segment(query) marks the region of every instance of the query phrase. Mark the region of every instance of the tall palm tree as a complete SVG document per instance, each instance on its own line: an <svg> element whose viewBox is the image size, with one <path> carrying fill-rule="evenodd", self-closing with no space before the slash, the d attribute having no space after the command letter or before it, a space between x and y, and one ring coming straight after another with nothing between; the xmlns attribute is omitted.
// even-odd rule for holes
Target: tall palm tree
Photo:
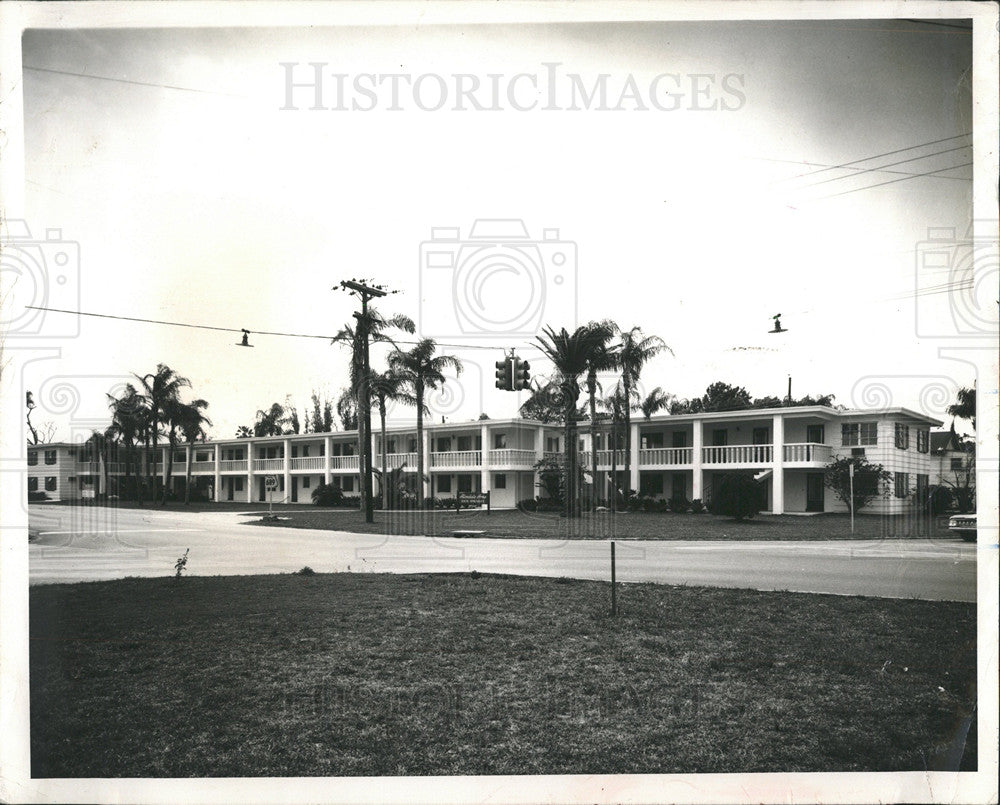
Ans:
<svg viewBox="0 0 1000 805"><path fill-rule="evenodd" d="M553 364L558 377L564 412L564 430L565 512L567 517L579 516L577 450L577 401L581 392L579 379L588 369L594 342L600 335L592 325L583 325L570 334L565 328L557 331L550 327L544 327L542 336L536 338L537 345Z"/></svg>
<svg viewBox="0 0 1000 805"><path fill-rule="evenodd" d="M150 415L150 424L149 437L152 443L152 466L150 478L155 500L158 452L159 425L167 420L169 407L179 399L181 388L190 387L190 380L179 375L167 365L162 363L157 365L156 371L141 377L135 375L141 384ZM163 493L164 503L166 496L166 484L164 484Z"/></svg>
<svg viewBox="0 0 1000 805"><path fill-rule="evenodd" d="M957 393L956 398L956 402L947 408L947 413L955 417L970 420L974 431L976 427L976 387L970 388L960 388Z"/></svg>
<svg viewBox="0 0 1000 805"><path fill-rule="evenodd" d="M597 374L617 368L618 358L616 347L611 344L611 339L620 332L617 325L608 319L600 322L592 322L588 325L590 334L587 340L588 346L586 386L589 406L589 425L591 449L590 468L594 492L596 496L598 474L597 469L597 395L600 385Z"/></svg>
<svg viewBox="0 0 1000 805"><path fill-rule="evenodd" d="M387 472L386 420L387 416L387 407L390 402L405 402L411 404L416 404L414 396L407 391L407 381L403 376L390 370L385 372L371 372L370 382L373 407L377 406L380 419L381 469L381 493L383 509L387 508L388 498L386 484Z"/></svg>
<svg viewBox="0 0 1000 805"><path fill-rule="evenodd" d="M444 371L452 368L458 376L462 373L463 366L460 360L452 355L435 355L437 345L432 339L424 338L408 351L395 350L388 355L388 362L390 370L402 376L416 408L417 414L417 489L418 505L422 506L424 502L423 481L425 474L425 458L423 444L423 418L425 410L425 392L437 388L446 382Z"/></svg>
<svg viewBox="0 0 1000 805"><path fill-rule="evenodd" d="M272 436L281 435L286 432L284 427L290 422L285 407L279 403L275 402L269 408L257 410L253 432L253 436Z"/></svg>
<svg viewBox="0 0 1000 805"><path fill-rule="evenodd" d="M609 435L609 445L611 457L610 486L608 493L609 507L614 511L617 506L617 492L618 488L617 467L618 448L620 440L620 425L625 417L625 412L633 403L626 396L622 383L618 381L612 393L603 398L602 405L611 414L611 427Z"/></svg>
<svg viewBox="0 0 1000 805"><path fill-rule="evenodd" d="M652 415L668 407L674 399L674 395L664 391L661 387L657 386L643 399L639 402L638 407L642 412L646 420L649 421Z"/></svg>
<svg viewBox="0 0 1000 805"><path fill-rule="evenodd" d="M242 425L237 427L236 434L236 438L251 438L254 434L251 428L245 425Z"/></svg>
<svg viewBox="0 0 1000 805"><path fill-rule="evenodd" d="M204 414L204 410L208 407L208 403L202 399L196 399L190 403L182 405L179 410L178 423L187 445L192 445L197 441L206 439L206 435L205 426L211 426L213 422ZM186 464L185 493L185 504L190 505L190 496L192 463L190 454Z"/></svg>
<svg viewBox="0 0 1000 805"><path fill-rule="evenodd" d="M111 438L120 443L124 449L125 457L125 486L128 490L130 474L134 468L136 480L136 490L140 503L143 501L143 481L142 454L137 450L138 445L148 442L149 412L145 399L130 382L119 398L107 393L108 404L112 414L112 422L107 431Z"/></svg>
<svg viewBox="0 0 1000 805"><path fill-rule="evenodd" d="M621 371L623 391L627 400L631 401L635 396L642 369L646 362L661 352L666 351L673 353L659 337L654 335L645 336L639 327L634 327L622 333L618 347L618 358ZM631 440L631 412L632 408L631 404L624 407L625 445L625 468L631 470L632 449ZM630 495L630 489L626 496Z"/></svg>

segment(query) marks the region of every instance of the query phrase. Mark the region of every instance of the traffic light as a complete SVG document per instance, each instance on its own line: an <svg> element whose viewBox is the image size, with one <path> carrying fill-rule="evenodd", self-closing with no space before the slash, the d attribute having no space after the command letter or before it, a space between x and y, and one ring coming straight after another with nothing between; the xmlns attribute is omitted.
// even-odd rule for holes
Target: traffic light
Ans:
<svg viewBox="0 0 1000 805"><path fill-rule="evenodd" d="M530 385L530 364L526 361L514 358L513 389L515 390L528 389Z"/></svg>
<svg viewBox="0 0 1000 805"><path fill-rule="evenodd" d="M513 390L512 379L512 360L508 359L495 362L496 370L496 382L495 384L497 389L510 391Z"/></svg>

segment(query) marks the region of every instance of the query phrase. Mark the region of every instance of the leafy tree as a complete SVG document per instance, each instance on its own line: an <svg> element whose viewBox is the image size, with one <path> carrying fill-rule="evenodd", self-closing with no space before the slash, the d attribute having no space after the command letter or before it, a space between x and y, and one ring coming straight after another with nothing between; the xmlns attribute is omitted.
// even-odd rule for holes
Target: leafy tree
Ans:
<svg viewBox="0 0 1000 805"><path fill-rule="evenodd" d="M125 389L118 398L110 394L106 395L112 418L111 424L106 431L109 437L123 448L125 455L125 486L131 495L131 479L133 470L135 475L135 490L140 501L143 497L142 462L142 455L138 450L138 445L148 441L147 437L149 422L148 410L145 399L132 384L126 384Z"/></svg>
<svg viewBox="0 0 1000 805"><path fill-rule="evenodd" d="M825 485L833 490L837 498L847 505L851 506L850 466L854 465L854 487L853 510L857 512L876 498L886 496L892 476L881 464L873 464L863 457L842 457L832 461L824 470Z"/></svg>
<svg viewBox="0 0 1000 805"><path fill-rule="evenodd" d="M332 432L334 428L333 421L333 403L328 399L322 398L318 392L314 390L311 396L312 408L310 424L313 432L318 433L327 433Z"/></svg>
<svg viewBox="0 0 1000 805"><path fill-rule="evenodd" d="M461 361L453 355L435 355L437 344L431 339L424 338L408 351L396 349L387 357L390 370L402 377L417 411L417 490L418 504L422 509L424 502L423 480L425 476L425 461L423 441L423 420L425 409L425 395L427 390L435 389L446 382L445 371L451 369L459 376L464 368Z"/></svg>
<svg viewBox="0 0 1000 805"><path fill-rule="evenodd" d="M713 513L732 517L738 521L752 517L760 512L760 485L749 473L728 473L722 476L717 493L713 498L712 503Z"/></svg>
<svg viewBox="0 0 1000 805"><path fill-rule="evenodd" d="M561 395L560 385L555 379L543 382L536 377L532 383L529 398L519 407L519 413L521 417L549 424L563 421L564 408Z"/></svg>
<svg viewBox="0 0 1000 805"><path fill-rule="evenodd" d="M974 387L972 388L962 388L958 390L957 395L956 402L947 408L947 413L952 416L961 419L965 419L970 421L974 430L976 427L976 391Z"/></svg>
<svg viewBox="0 0 1000 805"><path fill-rule="evenodd" d="M358 417L356 396L353 390L349 388L344 388L338 398L336 406L338 416L340 417L342 426L344 430L357 430L358 426Z"/></svg>
<svg viewBox="0 0 1000 805"><path fill-rule="evenodd" d="M273 436L282 435L290 431L285 429L290 423L288 415L284 406L275 401L269 408L258 410L253 428L253 435L258 437L263 436Z"/></svg>
<svg viewBox="0 0 1000 805"><path fill-rule="evenodd" d="M26 391L26 408L27 412L26 417L27 425L32 435L33 439L32 444L39 445L39 437L37 432L31 421L31 415L36 405L31 391Z"/></svg>
<svg viewBox="0 0 1000 805"><path fill-rule="evenodd" d="M731 385L723 382L716 382L707 387L705 393L701 399L703 411L708 412L742 410L749 409L752 403L750 395L745 388Z"/></svg>
<svg viewBox="0 0 1000 805"><path fill-rule="evenodd" d="M942 477L942 481L951 491L960 513L966 513L975 511L976 475L976 458L973 445L963 444L966 454L962 462L962 467L953 471L954 478L950 479Z"/></svg>
<svg viewBox="0 0 1000 805"><path fill-rule="evenodd" d="M617 363L621 370L621 381L626 399L631 401L640 379L642 369L647 362L658 354L664 351L672 352L658 336L645 336L639 327L634 327L622 333L617 348ZM624 408L625 444L625 467L631 467L632 446L631 441L631 405Z"/></svg>

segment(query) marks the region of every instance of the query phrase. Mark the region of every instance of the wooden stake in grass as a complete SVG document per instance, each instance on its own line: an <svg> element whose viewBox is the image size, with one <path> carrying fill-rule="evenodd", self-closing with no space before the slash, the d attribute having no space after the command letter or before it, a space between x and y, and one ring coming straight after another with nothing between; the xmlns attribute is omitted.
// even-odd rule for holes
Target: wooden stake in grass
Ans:
<svg viewBox="0 0 1000 805"><path fill-rule="evenodd" d="M615 550L615 543L613 540L611 543L611 617L617 617L616 587L616 573Z"/></svg>

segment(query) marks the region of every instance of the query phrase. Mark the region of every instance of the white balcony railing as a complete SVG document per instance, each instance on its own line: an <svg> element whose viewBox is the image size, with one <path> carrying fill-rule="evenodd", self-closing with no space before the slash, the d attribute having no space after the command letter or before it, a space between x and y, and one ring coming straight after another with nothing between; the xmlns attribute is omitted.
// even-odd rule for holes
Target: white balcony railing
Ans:
<svg viewBox="0 0 1000 805"><path fill-rule="evenodd" d="M564 453L561 451L544 451L543 455L545 460L557 461L561 461L564 457Z"/></svg>
<svg viewBox="0 0 1000 805"><path fill-rule="evenodd" d="M412 469L415 470L417 461L417 454L415 453L390 453L386 455L386 464L388 469L398 469L405 463L408 470ZM380 469L382 460L380 452L373 455L373 464Z"/></svg>
<svg viewBox="0 0 1000 805"><path fill-rule="evenodd" d="M640 466L657 465L667 465L671 466L692 464L693 458L693 448L645 448L639 450L639 460Z"/></svg>
<svg viewBox="0 0 1000 805"><path fill-rule="evenodd" d="M757 466L771 463L773 458L773 445L740 445L703 447L703 464L739 464Z"/></svg>
<svg viewBox="0 0 1000 805"><path fill-rule="evenodd" d="M359 469L359 456L353 455L351 456L330 456L331 470L354 470Z"/></svg>
<svg viewBox="0 0 1000 805"><path fill-rule="evenodd" d="M200 462L192 462L191 467L193 474L212 472L214 473L215 469L215 461L204 461Z"/></svg>
<svg viewBox="0 0 1000 805"><path fill-rule="evenodd" d="M833 448L828 445L817 443L794 443L784 445L784 462L789 463L817 462L826 463L832 459Z"/></svg>
<svg viewBox="0 0 1000 805"><path fill-rule="evenodd" d="M322 456L314 457L297 457L291 458L291 470L324 470L325 458Z"/></svg>
<svg viewBox="0 0 1000 805"><path fill-rule="evenodd" d="M247 459L240 459L238 460L224 460L219 462L220 466L220 472L245 472L247 469Z"/></svg>
<svg viewBox="0 0 1000 805"><path fill-rule="evenodd" d="M267 458L263 459L257 458L253 460L253 468L255 472L274 472L283 471L284 467L284 458Z"/></svg>
<svg viewBox="0 0 1000 805"><path fill-rule="evenodd" d="M482 451L478 450L473 450L469 451L454 451L434 453L430 454L430 465L432 468L437 467L464 467L481 466L482 457Z"/></svg>
<svg viewBox="0 0 1000 805"><path fill-rule="evenodd" d="M522 466L528 468L532 467L536 462L534 449L502 448L504 449L494 449L489 451L489 461L491 466Z"/></svg>

